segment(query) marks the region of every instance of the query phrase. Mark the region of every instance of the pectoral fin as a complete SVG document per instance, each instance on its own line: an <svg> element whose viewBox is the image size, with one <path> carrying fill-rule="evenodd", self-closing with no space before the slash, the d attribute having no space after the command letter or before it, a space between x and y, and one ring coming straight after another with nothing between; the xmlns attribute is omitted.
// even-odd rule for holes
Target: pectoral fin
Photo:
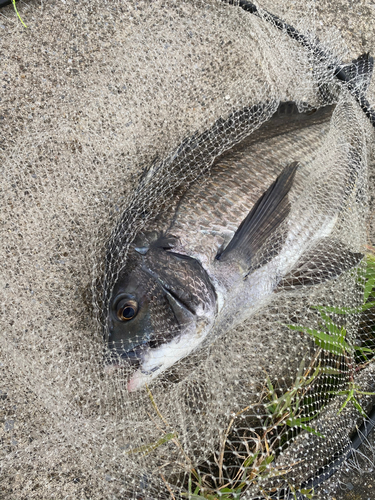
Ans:
<svg viewBox="0 0 375 500"><path fill-rule="evenodd" d="M277 178L255 204L247 216L242 222L238 228L233 238L224 250L216 256L216 259L223 261L232 259L242 263L245 268L254 265L253 258L262 247L268 238L274 234L288 215L290 210L290 203L288 198L288 194L293 184L295 174L299 166L299 162L293 162L285 168ZM276 254L268 251L267 257L260 262L257 262L257 267L266 263Z"/></svg>
<svg viewBox="0 0 375 500"><path fill-rule="evenodd" d="M325 238L323 239L298 261L296 265L292 271L281 279L275 291L278 292L285 290L292 290L298 288L320 284L337 277L352 268L358 265L365 255L353 252L346 248L343 248L341 244Z"/></svg>

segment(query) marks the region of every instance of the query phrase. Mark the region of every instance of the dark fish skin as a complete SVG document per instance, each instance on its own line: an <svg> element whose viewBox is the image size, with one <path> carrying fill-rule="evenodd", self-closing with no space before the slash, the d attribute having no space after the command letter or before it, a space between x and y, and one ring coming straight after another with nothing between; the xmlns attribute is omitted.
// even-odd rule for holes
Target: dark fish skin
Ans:
<svg viewBox="0 0 375 500"><path fill-rule="evenodd" d="M285 103L280 105L273 117L256 131L216 159L209 173L201 176L185 190L176 189L170 205L142 229L130 246L125 267L119 270L108 307L107 338L110 352L121 358L136 361L138 368L128 382L128 391L136 390L200 346L208 336L222 334L264 304L277 287L277 280L282 280L300 259L308 246L330 235L335 225L346 179L337 188L337 197L323 212L316 215L306 211L301 214L301 222L291 215L287 227L285 221L293 204L297 203L312 164L327 134L334 107L330 106L306 113L299 113L295 104ZM256 264L256 254L265 241L255 241L261 233L267 234L267 227L272 228L273 249L269 256ZM245 236L246 230L253 231L254 250L250 259ZM257 209L257 202L267 190L265 209ZM305 235L298 234L300 224L309 228ZM237 247L221 260L221 254L232 247ZM330 176L334 182L338 174L331 171ZM352 265L358 264L358 258L352 258ZM282 209L286 213L277 221ZM255 205L255 215L249 215ZM243 221L241 233L237 231Z"/></svg>
<svg viewBox="0 0 375 500"><path fill-rule="evenodd" d="M196 257L203 263L212 261L221 246L227 244L233 236L239 225L259 198L289 162L303 160L303 165L308 165L313 159L328 130L328 124L333 111L333 105L307 114L298 113L297 107L291 102L280 106L273 118L247 139L222 156L215 162L207 179L198 181L188 191L173 214L163 218L159 228L169 228L167 232L178 237L180 242L174 250Z"/></svg>

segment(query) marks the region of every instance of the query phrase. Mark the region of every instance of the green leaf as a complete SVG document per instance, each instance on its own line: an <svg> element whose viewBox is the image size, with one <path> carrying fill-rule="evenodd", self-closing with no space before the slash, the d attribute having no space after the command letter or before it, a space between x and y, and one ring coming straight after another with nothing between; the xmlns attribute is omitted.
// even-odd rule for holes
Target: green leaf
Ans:
<svg viewBox="0 0 375 500"><path fill-rule="evenodd" d="M375 307L375 302L370 302L363 304L358 310L358 312L363 312L367 310Z"/></svg>
<svg viewBox="0 0 375 500"><path fill-rule="evenodd" d="M350 310L347 308L340 307L320 306L310 306L311 309L314 309L319 311L320 312L324 311L327 312L338 314L345 314Z"/></svg>
<svg viewBox="0 0 375 500"><path fill-rule="evenodd" d="M302 421L307 421L311 420L316 417L316 413L313 417L308 417L297 419L288 419L286 422L287 425L291 427L299 427L305 430L310 433L312 433L320 437L324 438L324 436L314 429L313 428L302 423Z"/></svg>
<svg viewBox="0 0 375 500"><path fill-rule="evenodd" d="M259 470L260 473L264 472L269 464L274 460L274 456L273 455L269 455L271 456L266 457L259 466L258 470Z"/></svg>
<svg viewBox="0 0 375 500"><path fill-rule="evenodd" d="M316 344L320 347L334 354L338 355L342 355L346 351L351 351L352 347L343 339L344 329L341 329L340 336L336 335L330 335L321 331L297 325L284 325L293 330L294 330L306 333L313 337Z"/></svg>
<svg viewBox="0 0 375 500"><path fill-rule="evenodd" d="M242 488L237 488L233 489L229 488L223 488L219 490L220 492L220 496L216 497L220 500L230 498L235 499L239 498L240 494L241 494ZM229 494L224 496L224 497L221 495L222 493L227 494Z"/></svg>
<svg viewBox="0 0 375 500"><path fill-rule="evenodd" d="M349 391L347 390L343 390L345 391L327 391L327 394L332 394L338 396L343 396L347 395Z"/></svg>
<svg viewBox="0 0 375 500"><path fill-rule="evenodd" d="M207 497L199 496L201 495L189 494L185 494L183 495L190 499L191 500L207 500Z"/></svg>
<svg viewBox="0 0 375 500"><path fill-rule="evenodd" d="M319 410L312 415L313 416L303 417L297 417L299 418L293 417L289 418L286 422L288 426L299 426L304 422L308 422L316 418L319 413Z"/></svg>
<svg viewBox="0 0 375 500"><path fill-rule="evenodd" d="M322 312L320 313L322 318L329 330L329 332L334 334L341 335L342 329L342 327L338 327L329 316Z"/></svg>
<svg viewBox="0 0 375 500"><path fill-rule="evenodd" d="M297 331L304 332L304 333L308 330L309 330L308 328L298 325L285 324L284 326L285 326L292 330Z"/></svg>
<svg viewBox="0 0 375 500"><path fill-rule="evenodd" d="M375 301L371 301L373 302L365 303L362 305L355 308L336 307L320 306L309 306L313 309L319 310L319 312L323 311L325 312L339 314L358 314L367 310L371 308L375 307Z"/></svg>
<svg viewBox="0 0 375 500"><path fill-rule="evenodd" d="M248 468L249 467L254 463L257 458L259 454L259 449L255 454L248 457L245 461L243 465L244 468Z"/></svg>
<svg viewBox="0 0 375 500"><path fill-rule="evenodd" d="M329 367L325 367L321 368L321 373L322 373L330 375L340 375L342 374L342 370L337 369Z"/></svg>
<svg viewBox="0 0 375 500"><path fill-rule="evenodd" d="M373 276L368 278L364 289L364 296L363 301L364 303L368 301L367 300L374 287L375 281L375 275Z"/></svg>
<svg viewBox="0 0 375 500"><path fill-rule="evenodd" d="M320 437L325 439L325 436L320 433L311 427L307 426L304 424L302 424L301 427L303 429L310 433L312 433Z"/></svg>
<svg viewBox="0 0 375 500"><path fill-rule="evenodd" d="M374 353L374 349L363 347L357 346L359 347L355 346L355 350L361 352Z"/></svg>
<svg viewBox="0 0 375 500"><path fill-rule="evenodd" d="M274 415L276 413L278 406L278 405L271 403L270 403L266 405L266 407L271 415Z"/></svg>
<svg viewBox="0 0 375 500"><path fill-rule="evenodd" d="M178 435L174 432L170 432L161 438L157 441L153 443L136 448L129 451L125 454L129 454L142 453L146 455L148 454L155 449L162 445L166 443L177 436Z"/></svg>
<svg viewBox="0 0 375 500"><path fill-rule="evenodd" d="M367 418L367 415L359 403L353 395L351 399L352 401L352 402L355 407L360 413L363 417Z"/></svg>
<svg viewBox="0 0 375 500"><path fill-rule="evenodd" d="M270 394L274 394L274 388L270 379L268 375L267 377L267 386L269 390Z"/></svg>
<svg viewBox="0 0 375 500"><path fill-rule="evenodd" d="M338 413L339 414L344 410L348 403L352 398L353 394L350 390L347 398L339 410Z"/></svg>
<svg viewBox="0 0 375 500"><path fill-rule="evenodd" d="M307 387L317 378L322 371L320 364L319 365L315 370L311 377L306 380L304 384Z"/></svg>
<svg viewBox="0 0 375 500"><path fill-rule="evenodd" d="M375 277L375 260L373 260L373 256L372 258L367 260L367 265L365 275L364 277L366 281L367 281Z"/></svg>
<svg viewBox="0 0 375 500"><path fill-rule="evenodd" d="M301 494L307 497L309 500L313 498L314 490L313 488L309 489L301 489Z"/></svg>

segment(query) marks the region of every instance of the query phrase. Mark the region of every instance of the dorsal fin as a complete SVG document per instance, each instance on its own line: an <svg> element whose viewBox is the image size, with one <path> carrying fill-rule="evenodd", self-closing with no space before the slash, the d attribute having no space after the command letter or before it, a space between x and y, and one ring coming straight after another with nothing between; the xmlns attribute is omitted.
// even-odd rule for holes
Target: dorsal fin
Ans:
<svg viewBox="0 0 375 500"><path fill-rule="evenodd" d="M222 253L219 253L215 258L223 262L229 258L242 262L246 267L250 267L253 258L261 248L266 241L278 228L288 215L290 210L290 203L288 198L288 194L293 184L294 177L299 166L299 162L293 162L287 166L270 186L264 194L260 197L244 220L241 223L232 239Z"/></svg>

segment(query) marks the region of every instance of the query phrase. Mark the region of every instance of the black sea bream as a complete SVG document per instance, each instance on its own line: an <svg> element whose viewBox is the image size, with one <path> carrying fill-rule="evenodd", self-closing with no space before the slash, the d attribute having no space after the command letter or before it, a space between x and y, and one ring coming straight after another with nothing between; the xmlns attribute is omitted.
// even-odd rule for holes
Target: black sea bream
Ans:
<svg viewBox="0 0 375 500"><path fill-rule="evenodd" d="M324 155L330 154L319 149L329 132L333 106L301 114L293 103L282 103L273 117L247 138L216 159L210 171L202 174L184 190L177 188L166 209L148 221L131 242L125 265L118 269L109 294L106 323L106 338L111 354L107 372L127 364L135 368L128 382L128 391L134 391L143 386L205 343L225 333L268 303L276 292L302 286L318 284L337 276L360 261L361 254L348 251L331 257L327 248L334 243L334 231L341 212L346 206L355 182L356 175L350 143L341 149L340 168L324 171ZM112 248L120 246L125 230L120 226L112 239ZM117 264L109 251L108 259L112 274ZM342 162L348 164L343 176Z"/></svg>

